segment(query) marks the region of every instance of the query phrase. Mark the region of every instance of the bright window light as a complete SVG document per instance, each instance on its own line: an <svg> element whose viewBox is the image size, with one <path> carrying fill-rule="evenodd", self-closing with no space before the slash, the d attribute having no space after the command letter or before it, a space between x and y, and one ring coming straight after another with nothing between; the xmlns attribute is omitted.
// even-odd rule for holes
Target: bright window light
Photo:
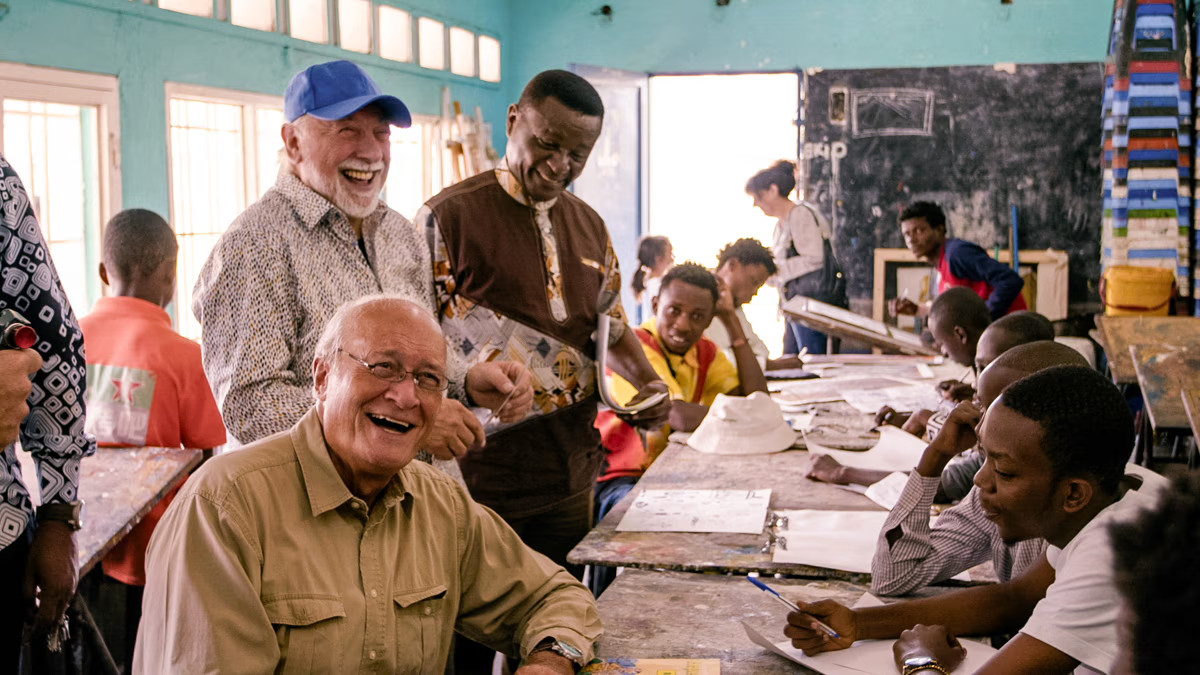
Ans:
<svg viewBox="0 0 1200 675"><path fill-rule="evenodd" d="M371 5L370 0L338 0L339 41L342 48L368 54L371 50Z"/></svg>
<svg viewBox="0 0 1200 675"><path fill-rule="evenodd" d="M158 7L178 12L207 17L212 17L213 4L212 0L158 0Z"/></svg>
<svg viewBox="0 0 1200 675"><path fill-rule="evenodd" d="M445 33L444 26L441 22L422 16L418 21L418 33L419 63L422 67L441 70L445 70Z"/></svg>
<svg viewBox="0 0 1200 675"><path fill-rule="evenodd" d="M797 128L794 121L798 108L798 76L790 74L684 76L658 76L649 78L649 142L649 221L651 233L666 236L672 240L676 261L692 260L715 268L720 248L740 237L754 237L770 248L775 221L754 207L742 188L752 175L779 160L797 158ZM774 355L782 352L783 323L778 314L778 291L765 285L755 298L744 307L747 318ZM711 120L695 113L697 100L723 100L722 123L715 128ZM705 138L705 142L697 145L696 138Z"/></svg>
<svg viewBox="0 0 1200 675"><path fill-rule="evenodd" d="M230 20L232 24L265 31L274 31L276 27L276 0L230 0Z"/></svg>
<svg viewBox="0 0 1200 675"><path fill-rule="evenodd" d="M328 33L328 10L326 0L289 0L289 34L296 38L319 43L325 43L329 42Z"/></svg>
<svg viewBox="0 0 1200 675"><path fill-rule="evenodd" d="M281 129L284 122L283 110L274 108L258 107L255 112L256 116L256 135L257 149L256 198L260 197L275 184L280 168L280 153L283 148Z"/></svg>
<svg viewBox="0 0 1200 675"><path fill-rule="evenodd" d="M393 128L391 136L391 158L385 192L386 201L390 207L410 219L431 194L426 194L424 182L427 147L425 141L427 129L424 124L415 121L408 129Z"/></svg>
<svg viewBox="0 0 1200 675"><path fill-rule="evenodd" d="M480 35L478 40L479 60L479 78L489 82L501 82L501 49L499 41L489 36Z"/></svg>
<svg viewBox="0 0 1200 675"><path fill-rule="evenodd" d="M459 27L451 27L449 31L450 37L450 68L453 73L473 78L476 74L475 53L475 33Z"/></svg>
<svg viewBox="0 0 1200 675"><path fill-rule="evenodd" d="M411 15L406 11L386 5L378 5L379 37L379 54L384 58L404 62L412 62L412 30Z"/></svg>

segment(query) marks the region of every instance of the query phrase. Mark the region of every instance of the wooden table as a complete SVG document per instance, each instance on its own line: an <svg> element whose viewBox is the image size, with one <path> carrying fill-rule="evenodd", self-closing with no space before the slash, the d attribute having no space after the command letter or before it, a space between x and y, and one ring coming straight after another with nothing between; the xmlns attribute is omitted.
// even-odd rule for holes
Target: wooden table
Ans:
<svg viewBox="0 0 1200 675"><path fill-rule="evenodd" d="M1137 374L1130 349L1133 345L1200 345L1200 318L1186 317L1120 317L1098 316L1096 320L1100 344L1105 349L1113 382L1120 385L1137 383Z"/></svg>
<svg viewBox="0 0 1200 675"><path fill-rule="evenodd" d="M1182 388L1200 383L1200 341L1191 345L1149 344L1132 345L1129 349L1137 378L1153 428L1157 431L1170 430L1189 430L1189 421L1182 395Z"/></svg>
<svg viewBox="0 0 1200 675"><path fill-rule="evenodd" d="M170 448L102 448L92 456L83 459L81 465L80 492L85 504L83 515L83 529L77 534L80 577L86 575L187 473L201 463L202 450Z"/></svg>
<svg viewBox="0 0 1200 675"><path fill-rule="evenodd" d="M1181 396L1190 424L1194 437L1200 443L1200 383L1195 383L1197 388L1186 389L1181 392Z"/></svg>
<svg viewBox="0 0 1200 675"><path fill-rule="evenodd" d="M767 651L749 640L739 622L744 620L773 641L782 641L787 609L740 577L734 576L628 570L618 576L597 602L605 633L597 645L597 656L604 658L698 658L721 659L721 675L778 675L816 672ZM838 580L808 581L793 579L771 579L769 584L788 599L808 601L831 599L852 606L868 588L862 585ZM945 592L945 588L926 588L917 595L925 596Z"/></svg>

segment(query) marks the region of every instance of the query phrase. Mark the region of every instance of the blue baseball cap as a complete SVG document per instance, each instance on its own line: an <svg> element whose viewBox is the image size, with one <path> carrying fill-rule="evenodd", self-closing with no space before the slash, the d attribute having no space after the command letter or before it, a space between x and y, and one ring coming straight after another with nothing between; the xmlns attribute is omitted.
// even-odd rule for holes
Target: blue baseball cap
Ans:
<svg viewBox="0 0 1200 675"><path fill-rule="evenodd" d="M338 60L311 66L293 77L285 93L285 116L290 123L306 114L324 120L336 120L346 118L368 105L375 104L379 106L389 123L402 128L410 127L412 121L409 110L401 100L393 96L383 94L373 79L358 64L345 60Z"/></svg>

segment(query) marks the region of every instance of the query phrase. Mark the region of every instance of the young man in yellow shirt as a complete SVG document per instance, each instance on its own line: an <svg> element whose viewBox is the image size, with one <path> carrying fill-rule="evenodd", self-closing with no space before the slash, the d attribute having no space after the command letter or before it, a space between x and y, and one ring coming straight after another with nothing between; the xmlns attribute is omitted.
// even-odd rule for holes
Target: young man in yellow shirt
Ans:
<svg viewBox="0 0 1200 675"><path fill-rule="evenodd" d="M602 411L596 420L607 456L598 481L595 501L597 522L627 493L666 445L666 439L673 430L692 431L700 424L718 394L746 395L756 391L767 392L765 377L737 317L731 293L719 283L717 277L702 266L689 262L673 267L663 278L659 293L653 302L655 316L635 329L649 363L667 385L672 399L672 406L667 425L658 431L649 433L644 444L637 430L611 411ZM736 362L732 362L704 333L714 318L720 320L729 332ZM613 392L618 401L627 402L637 395L636 389L620 377L613 374ZM597 596L611 580L610 568L593 569L592 587Z"/></svg>

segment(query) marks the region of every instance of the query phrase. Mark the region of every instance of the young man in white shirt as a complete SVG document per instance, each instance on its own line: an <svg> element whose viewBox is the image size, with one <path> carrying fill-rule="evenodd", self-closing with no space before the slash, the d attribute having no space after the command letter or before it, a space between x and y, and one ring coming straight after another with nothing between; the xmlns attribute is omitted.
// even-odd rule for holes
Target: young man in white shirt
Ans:
<svg viewBox="0 0 1200 675"><path fill-rule="evenodd" d="M1120 392L1105 378L1089 368L1066 366L1040 371L1009 386L986 412L977 432L987 460L975 478L984 515L995 524L1007 543L1040 537L1049 542L1047 553L1028 572L1010 582L875 608L852 610L832 601L800 604L801 611L789 614L785 633L796 647L811 653L847 648L856 640L895 637L916 624L943 624L950 635L980 635L1021 631L978 672L982 675L1110 673L1116 656L1118 599L1107 526L1129 518L1154 500L1142 490L1121 491L1121 479L1133 442L1133 418ZM896 651L896 665L903 674L950 672L964 658L962 648L931 632L909 633ZM837 639L816 628L814 618L824 621L841 635Z"/></svg>

